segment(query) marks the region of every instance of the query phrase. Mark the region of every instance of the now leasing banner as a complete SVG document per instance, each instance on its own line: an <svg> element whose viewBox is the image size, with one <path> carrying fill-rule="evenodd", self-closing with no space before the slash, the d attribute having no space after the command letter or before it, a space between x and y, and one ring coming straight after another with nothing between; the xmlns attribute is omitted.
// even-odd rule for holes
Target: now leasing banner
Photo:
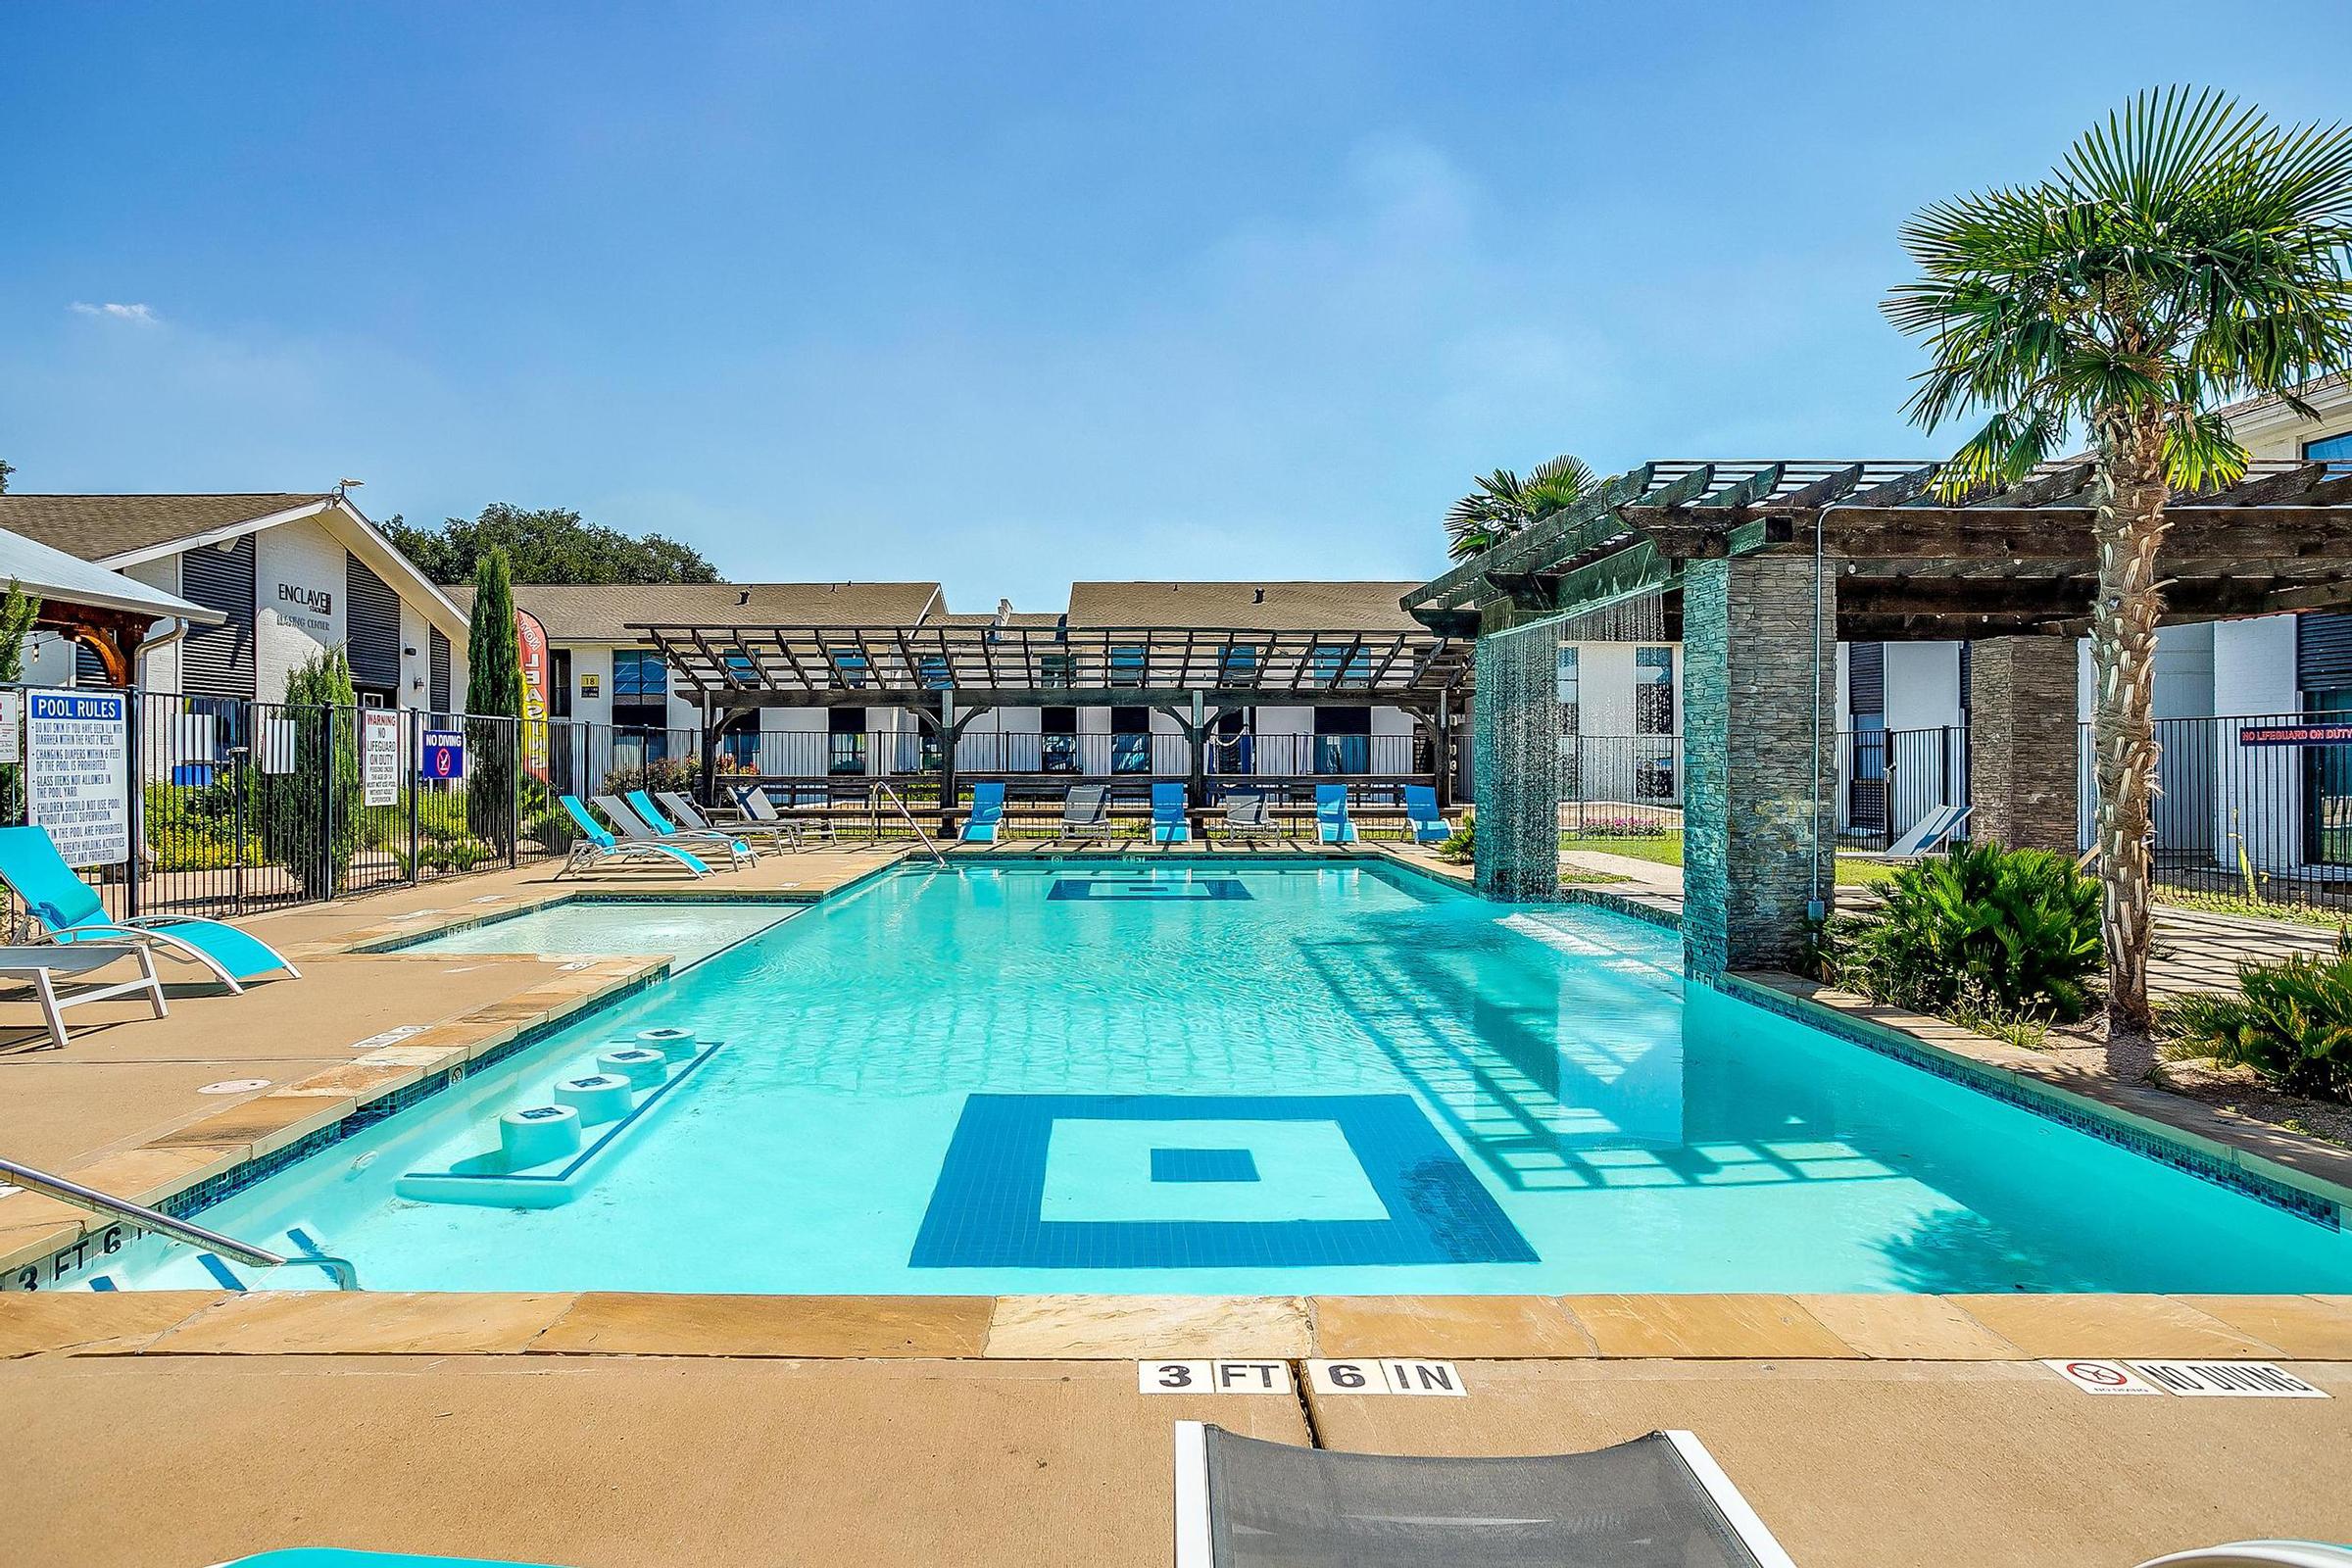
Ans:
<svg viewBox="0 0 2352 1568"><path fill-rule="evenodd" d="M123 863L130 855L127 784L127 700L121 692L35 691L28 694L25 734L28 820L47 829L68 864L76 868Z"/></svg>

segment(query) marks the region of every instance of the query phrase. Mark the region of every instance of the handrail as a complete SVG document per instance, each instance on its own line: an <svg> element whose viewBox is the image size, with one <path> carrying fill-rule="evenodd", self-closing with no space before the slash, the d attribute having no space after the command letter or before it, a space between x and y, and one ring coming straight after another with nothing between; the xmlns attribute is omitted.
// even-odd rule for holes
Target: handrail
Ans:
<svg viewBox="0 0 2352 1568"><path fill-rule="evenodd" d="M360 1290L356 1267L346 1258L317 1252L282 1256L127 1200L93 1189L60 1176L0 1157L0 1171L19 1183L94 1211L128 1219L179 1241L209 1248L255 1267L305 1265L321 1267L341 1290Z"/></svg>
<svg viewBox="0 0 2352 1568"><path fill-rule="evenodd" d="M945 857L915 816L893 785L886 781L875 782L869 793L869 810L878 816L879 800L886 798L890 801L936 866L945 867L947 863Z"/></svg>

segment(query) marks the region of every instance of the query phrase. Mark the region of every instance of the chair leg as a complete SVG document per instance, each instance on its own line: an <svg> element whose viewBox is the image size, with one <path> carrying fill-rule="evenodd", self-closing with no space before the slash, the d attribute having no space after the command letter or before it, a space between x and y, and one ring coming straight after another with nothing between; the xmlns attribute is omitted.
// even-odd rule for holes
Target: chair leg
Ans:
<svg viewBox="0 0 2352 1568"><path fill-rule="evenodd" d="M64 1050L68 1044L68 1038L51 976L46 970L35 970L32 977L39 1003L52 1039L52 1049Z"/></svg>
<svg viewBox="0 0 2352 1568"><path fill-rule="evenodd" d="M168 1007L164 991L149 948L142 946L136 951L143 977L154 1007L154 1016L160 1019L168 1016Z"/></svg>

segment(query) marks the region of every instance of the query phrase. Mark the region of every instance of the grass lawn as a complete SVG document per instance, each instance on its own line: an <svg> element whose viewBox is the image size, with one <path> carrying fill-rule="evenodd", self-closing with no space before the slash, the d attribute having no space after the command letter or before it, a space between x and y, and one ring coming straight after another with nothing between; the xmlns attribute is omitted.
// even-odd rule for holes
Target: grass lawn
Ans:
<svg viewBox="0 0 2352 1568"><path fill-rule="evenodd" d="M1683 864L1683 840L1680 834L1602 836L1563 836L1562 849L1617 855L1679 867ZM1856 887L1874 885L1890 877L1893 868L1884 861L1865 856L1841 854L1837 857L1836 881L1838 886Z"/></svg>

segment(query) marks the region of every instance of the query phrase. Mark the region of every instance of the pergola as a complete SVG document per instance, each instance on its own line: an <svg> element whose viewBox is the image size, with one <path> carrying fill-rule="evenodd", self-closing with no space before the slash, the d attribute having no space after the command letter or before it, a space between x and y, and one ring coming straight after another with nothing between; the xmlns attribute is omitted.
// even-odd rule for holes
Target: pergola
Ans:
<svg viewBox="0 0 2352 1568"><path fill-rule="evenodd" d="M803 626L631 623L676 674L680 694L703 710L703 777L712 775L719 730L736 714L767 708L887 707L905 710L940 739L941 808L952 811L956 798L956 742L975 716L999 708L1143 707L1169 715L1190 745L1193 801L1205 799L1204 738L1222 712L1259 705L1394 707L1413 713L1433 730L1438 787L1446 790L1450 723L1470 679L1471 644L1463 638L1420 629L1279 631L1236 628L1085 627L948 622L898 626Z"/></svg>
<svg viewBox="0 0 2352 1568"><path fill-rule="evenodd" d="M1685 647L1687 941L1693 972L1792 961L1832 893L1828 739L1835 732L1835 642L1966 639L1972 643L1970 780L1975 828L2007 844L2073 848L2077 808L2077 638L2087 629L2097 583L2091 463L2079 459L2043 465L2015 486L1943 494L1940 465L1912 462L1654 462L1602 482L1584 503L1502 541L1405 597L1403 607L1433 632L1480 638L1480 731L1493 693L1531 687L1555 639L1511 639L1512 627L1577 617L1645 594L1667 594L1667 631ZM2169 623L2352 606L2352 473L2320 462L2258 463L2235 484L2173 500L2161 560ZM1556 895L1555 825L1532 811L1480 824L1481 884L1506 897ZM1557 736L1532 703L1506 725L1494 768L1546 769ZM1529 668L1515 681L1487 672L1517 640Z"/></svg>

